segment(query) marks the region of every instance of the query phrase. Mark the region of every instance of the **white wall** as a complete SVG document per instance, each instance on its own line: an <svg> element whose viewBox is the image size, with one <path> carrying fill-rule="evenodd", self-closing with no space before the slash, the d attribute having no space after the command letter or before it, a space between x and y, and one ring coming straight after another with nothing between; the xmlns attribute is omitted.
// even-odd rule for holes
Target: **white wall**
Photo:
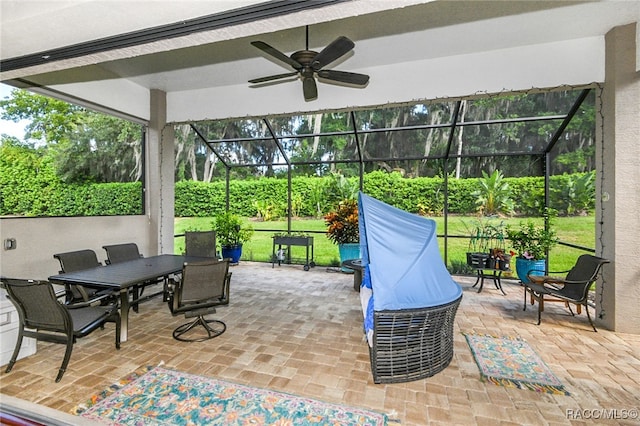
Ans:
<svg viewBox="0 0 640 426"><path fill-rule="evenodd" d="M615 28L607 34L607 55L606 82L603 92L603 110L598 122L600 135L603 141L597 151L604 167L603 174L598 180L597 213L596 230L598 249L602 251L602 256L613 261L603 268L603 279L598 282L596 299L599 319L607 328L624 333L640 334L640 312L637 303L640 298L640 266L637 261L640 254L638 242L640 238L640 193L638 186L640 171L637 164L640 157L640 102L640 75L635 70L635 63L637 23Z"/></svg>
<svg viewBox="0 0 640 426"><path fill-rule="evenodd" d="M59 272L59 262L52 257L54 253L84 249L92 249L98 254L98 260L103 261L106 257L102 245L130 242L135 242L144 256L157 255L157 246L151 243L149 221L148 216L138 215L136 216L75 217L61 218L0 218L0 236L2 243L0 250L0 276L17 278L44 279ZM15 238L18 246L13 250L4 250L4 241L8 238Z"/></svg>
<svg viewBox="0 0 640 426"><path fill-rule="evenodd" d="M443 57L432 59L423 59L418 56L414 61L360 69L349 68L350 71L368 74L371 80L366 88L361 89L318 83L318 99L311 102L304 102L301 82L297 80L256 88L244 83L234 86L223 86L189 91L171 92L167 94L167 122L182 122L209 119L221 119L337 109L427 100L456 98L480 94L527 90L533 88L549 88L569 85L578 86L604 81L604 37L591 37L581 39Z"/></svg>

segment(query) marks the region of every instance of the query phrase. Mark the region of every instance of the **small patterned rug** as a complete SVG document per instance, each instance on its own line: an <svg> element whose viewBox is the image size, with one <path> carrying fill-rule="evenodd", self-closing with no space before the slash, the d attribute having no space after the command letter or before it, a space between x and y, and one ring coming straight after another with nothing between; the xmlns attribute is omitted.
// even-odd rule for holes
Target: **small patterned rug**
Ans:
<svg viewBox="0 0 640 426"><path fill-rule="evenodd" d="M467 333L463 333L479 368L482 379L502 386L533 390L539 392L556 394L569 395L560 381L530 346L526 341L518 337L498 337L487 335Z"/></svg>
<svg viewBox="0 0 640 426"><path fill-rule="evenodd" d="M115 425L323 425L387 425L387 415L380 413L342 405L328 403L284 393L232 383L211 378L184 373L159 367L148 367L127 377L73 410L73 414Z"/></svg>

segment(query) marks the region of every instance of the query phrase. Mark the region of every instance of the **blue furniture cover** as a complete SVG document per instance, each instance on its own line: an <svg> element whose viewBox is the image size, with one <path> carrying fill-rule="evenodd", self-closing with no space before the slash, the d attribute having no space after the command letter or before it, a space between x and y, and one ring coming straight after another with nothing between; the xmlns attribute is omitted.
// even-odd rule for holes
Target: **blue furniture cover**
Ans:
<svg viewBox="0 0 640 426"><path fill-rule="evenodd" d="M372 288L373 296L369 301L368 311L365 315L365 328L372 329L373 311L424 308L446 304L459 298L463 290L453 279L446 268L439 251L438 246L435 221L399 209L375 199L360 192L358 198L360 243L362 262L364 268L363 285Z"/></svg>

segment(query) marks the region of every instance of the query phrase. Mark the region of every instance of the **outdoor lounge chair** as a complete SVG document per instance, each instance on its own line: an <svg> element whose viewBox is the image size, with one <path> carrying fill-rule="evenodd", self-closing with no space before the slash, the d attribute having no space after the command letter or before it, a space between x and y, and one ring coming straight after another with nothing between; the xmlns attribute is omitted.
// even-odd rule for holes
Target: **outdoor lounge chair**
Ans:
<svg viewBox="0 0 640 426"><path fill-rule="evenodd" d="M88 249L59 253L53 255L60 263L60 269L59 273L68 273L98 267L103 265L98 261L95 251ZM66 302L72 304L80 302L103 303L109 299L115 299L116 294L110 290L101 290L79 285L70 285L65 288L66 298Z"/></svg>
<svg viewBox="0 0 640 426"><path fill-rule="evenodd" d="M446 368L453 358L454 346L454 322L456 313L462 298L462 289L451 277L439 253L435 221L403 211L360 193L358 210L360 227L359 238L364 269L360 296L364 319L364 328L369 350L374 383L394 383L411 381L433 376Z"/></svg>
<svg viewBox="0 0 640 426"><path fill-rule="evenodd" d="M18 339L10 361L6 369L6 374L11 371L18 357L22 343L23 337L67 345L62 364L55 381L59 382L63 376L69 362L74 344L77 338L86 336L98 328L104 327L105 322L114 322L116 326L115 341L116 348L120 349L120 317L117 304L94 306L75 304L70 306L62 304L57 300L52 284L47 281L38 281L18 279L3 279L2 283L11 301L16 307L19 317Z"/></svg>
<svg viewBox="0 0 640 426"><path fill-rule="evenodd" d="M564 301L572 316L574 316L570 304L584 305L588 319L594 331L597 332L588 310L588 302L589 288L596 280L603 265L610 262L609 260L586 254L579 257L574 267L570 271L556 272L551 273L556 274L568 272L565 278L548 275L532 275L532 273L539 272L535 270L529 271L527 275L530 282L523 283L524 289L524 310L526 310L527 300L527 294L530 294L532 298L538 302L538 326L541 322L541 313L544 309L544 301Z"/></svg>
<svg viewBox="0 0 640 426"><path fill-rule="evenodd" d="M462 296L451 302L441 306L413 309L374 311L374 319L373 332L369 349L374 383L392 383L405 382L430 377L445 369L450 363L453 357L454 319Z"/></svg>
<svg viewBox="0 0 640 426"><path fill-rule="evenodd" d="M196 318L195 320L177 327L172 334L176 340L190 342L204 341L221 335L226 329L226 324L220 320L207 319L203 316L216 312L216 306L229 305L229 293L231 273L229 273L229 261L213 259L207 261L188 263L184 263L181 279L170 284L169 299L168 303L171 313L175 315L184 314L186 318ZM188 338L186 334L198 326L202 326L208 334L199 337L193 333Z"/></svg>

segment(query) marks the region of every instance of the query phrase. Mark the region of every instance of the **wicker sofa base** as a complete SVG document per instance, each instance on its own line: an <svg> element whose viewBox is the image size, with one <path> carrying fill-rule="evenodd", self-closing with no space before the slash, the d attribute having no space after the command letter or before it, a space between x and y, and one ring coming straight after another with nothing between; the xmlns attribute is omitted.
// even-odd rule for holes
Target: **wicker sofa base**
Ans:
<svg viewBox="0 0 640 426"><path fill-rule="evenodd" d="M453 327L455 315L463 295L457 299L445 305L426 308L400 310L374 311L374 323L373 346L369 348L374 383L395 383L411 381L433 376L447 367L453 358Z"/></svg>

